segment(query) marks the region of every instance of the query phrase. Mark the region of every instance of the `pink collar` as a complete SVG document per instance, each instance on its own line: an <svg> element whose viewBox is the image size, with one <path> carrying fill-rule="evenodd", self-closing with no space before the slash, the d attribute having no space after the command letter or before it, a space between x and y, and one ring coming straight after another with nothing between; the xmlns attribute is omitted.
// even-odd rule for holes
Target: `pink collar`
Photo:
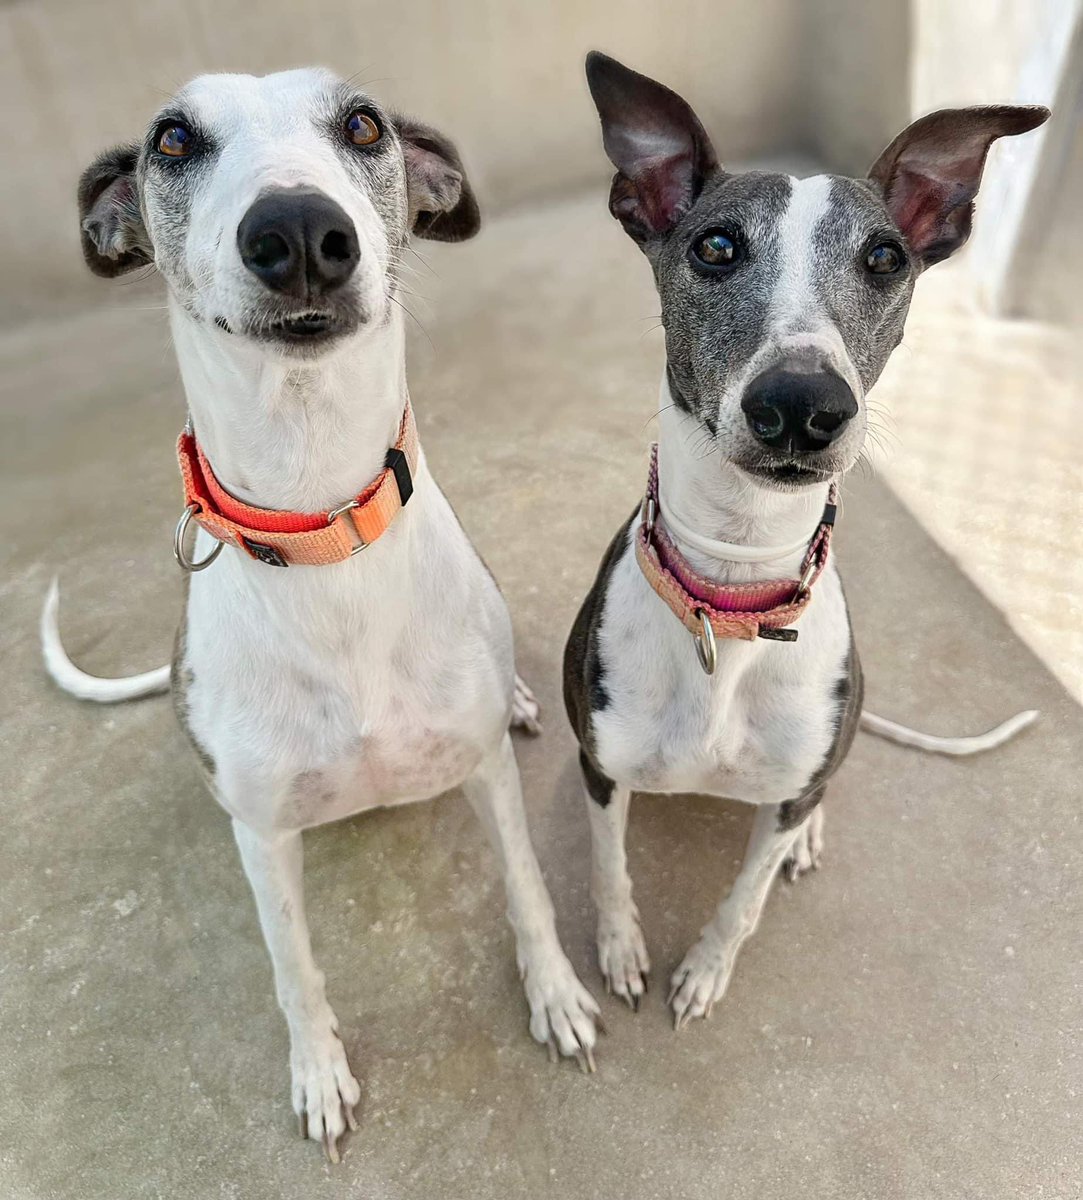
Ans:
<svg viewBox="0 0 1083 1200"><path fill-rule="evenodd" d="M693 635L701 665L711 675L716 665L715 638L754 640L758 637L785 642L796 641L799 631L789 627L800 616L811 601L813 587L827 564L831 535L837 512L837 486L832 484L821 521L810 540L799 580L784 579L745 584L722 585L695 572L659 522L657 447L653 444L648 483L635 545L637 563L653 589Z"/></svg>

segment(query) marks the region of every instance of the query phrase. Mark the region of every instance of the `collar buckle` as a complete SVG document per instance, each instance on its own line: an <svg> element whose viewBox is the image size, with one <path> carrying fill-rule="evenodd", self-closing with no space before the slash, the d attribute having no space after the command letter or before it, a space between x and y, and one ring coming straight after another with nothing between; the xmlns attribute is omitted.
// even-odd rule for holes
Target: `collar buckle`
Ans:
<svg viewBox="0 0 1083 1200"><path fill-rule="evenodd" d="M327 523L329 527L332 523L349 510L360 508L359 500L353 499L346 503L330 511L327 516ZM359 540L359 544L352 549L350 553L351 558L367 548L369 544L363 540ZM357 537L360 539L360 533Z"/></svg>

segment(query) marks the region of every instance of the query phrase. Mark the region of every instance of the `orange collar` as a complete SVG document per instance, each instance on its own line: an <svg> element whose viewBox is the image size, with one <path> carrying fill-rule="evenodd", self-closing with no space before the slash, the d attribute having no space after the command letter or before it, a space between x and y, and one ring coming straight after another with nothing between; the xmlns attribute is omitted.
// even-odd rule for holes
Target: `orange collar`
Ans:
<svg viewBox="0 0 1083 1200"><path fill-rule="evenodd" d="M178 529L178 541L188 518L193 518L219 542L233 544L253 558L272 566L323 565L341 562L367 547L385 532L412 494L420 446L411 406L407 398L396 444L388 450L383 471L356 497L329 511L310 514L253 507L231 496L217 479L189 427L178 439L178 455L185 493L186 512ZM182 566L193 567L177 554Z"/></svg>
<svg viewBox="0 0 1083 1200"><path fill-rule="evenodd" d="M657 445L654 444L641 521L635 537L636 560L651 587L693 635L700 662L707 674L713 674L716 661L715 638L796 641L799 631L788 627L803 613L811 599L811 590L827 564L831 535L837 511L837 487L832 484L821 521L810 540L799 580L783 579L746 584L722 585L695 572L659 523Z"/></svg>

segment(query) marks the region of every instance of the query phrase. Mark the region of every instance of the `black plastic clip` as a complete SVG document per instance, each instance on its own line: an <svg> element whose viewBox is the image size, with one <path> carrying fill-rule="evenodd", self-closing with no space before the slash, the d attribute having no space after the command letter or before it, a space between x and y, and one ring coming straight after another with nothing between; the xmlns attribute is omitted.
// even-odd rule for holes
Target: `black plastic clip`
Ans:
<svg viewBox="0 0 1083 1200"><path fill-rule="evenodd" d="M242 536L242 540L252 557L270 566L286 568L288 564L279 550L274 547L260 543Z"/></svg>
<svg viewBox="0 0 1083 1200"><path fill-rule="evenodd" d="M413 486L412 477L408 461L404 451L393 446L388 450L385 460L385 467L391 470L395 476L401 503L404 507L413 493Z"/></svg>
<svg viewBox="0 0 1083 1200"><path fill-rule="evenodd" d="M761 627L758 632L758 637L768 640L784 642L795 642L798 638L799 630L791 628L769 628Z"/></svg>

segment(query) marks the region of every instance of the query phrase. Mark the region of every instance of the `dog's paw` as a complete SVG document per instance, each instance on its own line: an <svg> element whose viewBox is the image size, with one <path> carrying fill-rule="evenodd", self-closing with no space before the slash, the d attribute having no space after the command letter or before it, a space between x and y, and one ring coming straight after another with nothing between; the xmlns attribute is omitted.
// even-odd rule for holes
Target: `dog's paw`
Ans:
<svg viewBox="0 0 1083 1200"><path fill-rule="evenodd" d="M713 938L702 937L689 951L671 978L671 989L667 1002L673 1008L674 1030L679 1030L689 1021L698 1017L709 1018L713 1007L724 995L733 967L736 954Z"/></svg>
<svg viewBox="0 0 1083 1200"><path fill-rule="evenodd" d="M510 721L510 727L520 729L533 736L538 736L542 731L540 720L540 706L532 691L518 675L516 675L514 695Z"/></svg>
<svg viewBox="0 0 1083 1200"><path fill-rule="evenodd" d="M335 1030L334 1017L325 1025L296 1034L291 1039L292 1106L298 1118L301 1135L322 1144L329 1161L339 1163L338 1140L347 1129L357 1130L354 1108L362 1096L360 1086L352 1074L344 1047Z"/></svg>
<svg viewBox="0 0 1083 1200"><path fill-rule="evenodd" d="M782 866L782 873L791 884L809 870L818 870L823 852L823 817L822 808L818 806L807 821L798 832L789 854Z"/></svg>
<svg viewBox="0 0 1083 1200"><path fill-rule="evenodd" d="M618 918L599 917L597 936L598 961L607 991L617 995L637 1013L642 996L647 993L650 962L639 922L633 911Z"/></svg>
<svg viewBox="0 0 1083 1200"><path fill-rule="evenodd" d="M600 1008L590 993L581 983L563 952L557 948L531 957L522 967L524 987L530 1011L530 1032L538 1042L548 1047L551 1060L555 1062L562 1056L576 1059L584 1073L595 1072L594 1049L597 1033L601 1027Z"/></svg>

